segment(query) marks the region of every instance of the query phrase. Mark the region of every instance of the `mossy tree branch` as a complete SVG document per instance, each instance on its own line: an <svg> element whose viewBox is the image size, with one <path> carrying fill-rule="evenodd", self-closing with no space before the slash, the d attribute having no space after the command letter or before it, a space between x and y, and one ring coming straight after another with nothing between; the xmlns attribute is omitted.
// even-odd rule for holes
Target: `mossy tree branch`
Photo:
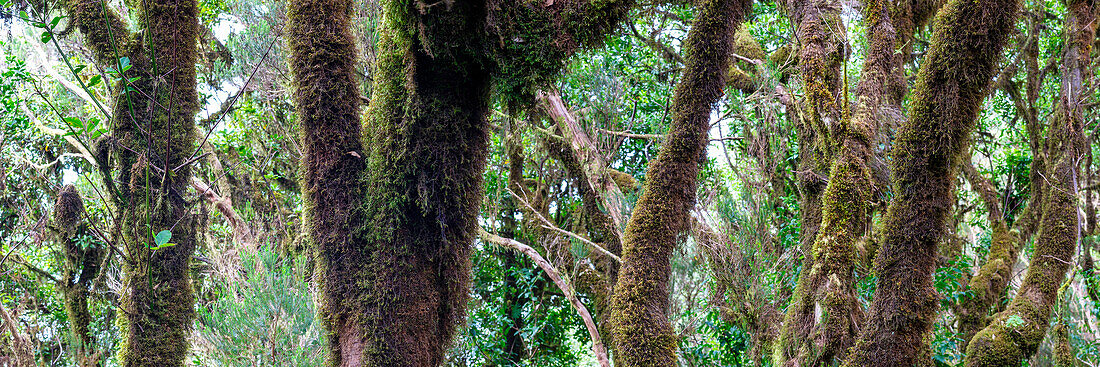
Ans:
<svg viewBox="0 0 1100 367"><path fill-rule="evenodd" d="M858 341L844 366L902 366L929 365L931 352L926 340L935 318L938 298L931 282L936 264L937 244L944 237L948 215L954 199L952 192L958 171L957 158L966 147L982 102L996 70L997 61L1016 18L1018 4L1017 0L952 0L938 13L930 50L922 64L912 96L908 119L899 129L892 152L893 190L895 196L886 213L882 230L882 246L875 259L876 293Z"/></svg>
<svg viewBox="0 0 1100 367"><path fill-rule="evenodd" d="M796 34L801 46L799 59L805 96L797 128L800 150L798 183L801 200L801 247L803 251L803 268L792 304L787 310L775 355L777 362L795 366L804 364L817 365L843 356L844 351L852 344L859 310L851 307L844 294L852 295L852 272L841 270L854 266L850 260L851 242L837 243L835 236L859 237L862 232L846 233L840 228L831 228L833 235L822 239L821 246L815 244L823 223L823 209L831 164L831 154L839 147L831 144L831 134L842 132L840 128L847 118L847 100L842 71L846 43L840 12L840 3L834 0L813 0L809 1L788 1L786 5L790 17L796 25ZM849 196L844 199L845 205L854 199L859 207L838 208L832 202L834 225L841 222L840 214L862 218L865 214L863 199ZM823 303L827 287L835 289L828 312L832 326L826 336L814 337L826 311ZM845 183L865 174L860 168L849 167L856 171L845 172ZM833 184L832 200L836 200L840 186ZM869 186L860 187L844 186L860 191ZM850 158L855 159L856 152L850 151ZM852 143L865 146L869 142L857 143Z"/></svg>
<svg viewBox="0 0 1100 367"><path fill-rule="evenodd" d="M990 309L1001 300L1012 276L1012 271L1022 244L1018 230L1009 230L1005 221L1003 211L1000 204L1000 198L991 181L979 173L969 159L962 161L962 169L972 188L978 192L987 209L989 226L992 230L989 254L984 263L967 283L972 296L963 301L955 310L959 323L958 328L962 342L961 349L965 351L967 345L972 337L988 324Z"/></svg>
<svg viewBox="0 0 1100 367"><path fill-rule="evenodd" d="M107 357L103 353L94 351L95 336L90 329L92 315L88 307L92 283L99 274L106 249L94 244L81 244L81 237L87 235L88 228L84 221L85 212L82 198L73 185L66 185L60 190L54 209L53 224L56 230L56 241L60 244L65 261L65 274L58 284L62 291L65 311L69 321L75 362L81 366L93 367L98 366L102 357Z"/></svg>
<svg viewBox="0 0 1100 367"><path fill-rule="evenodd" d="M802 275L806 280L801 282L789 314L813 315L812 320L805 317L790 319L795 322L784 325L786 339L778 355L786 359L786 366L829 365L843 360L854 342L862 321L863 311L855 294L854 270L857 243L870 229L873 186L871 160L875 157L873 148L885 103L893 103L885 93L898 66L895 54L895 32L885 3L880 0L864 1L864 13L869 43L862 79L858 86L856 114L840 123L832 133L837 154L829 171L831 176L823 195L821 228L814 242L812 267Z"/></svg>
<svg viewBox="0 0 1100 367"><path fill-rule="evenodd" d="M694 205L701 159L707 145L711 111L721 95L729 65L735 30L751 10L751 0L708 0L701 4L695 21L684 43L685 63L682 78L674 92L672 105L673 121L659 154L648 169L646 188L634 209L624 234L623 261L612 299L612 320L617 366L673 367L677 365L676 352L678 341L665 311L669 304L668 284L670 276L670 260L678 242L690 227L689 212Z"/></svg>

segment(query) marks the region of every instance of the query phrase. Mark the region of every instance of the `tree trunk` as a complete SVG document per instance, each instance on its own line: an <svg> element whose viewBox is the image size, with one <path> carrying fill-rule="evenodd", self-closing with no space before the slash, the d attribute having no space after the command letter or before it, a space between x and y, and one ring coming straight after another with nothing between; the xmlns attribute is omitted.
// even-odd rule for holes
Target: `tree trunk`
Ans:
<svg viewBox="0 0 1100 367"><path fill-rule="evenodd" d="M870 140L876 134L867 126L875 124L873 113L868 113L858 121L849 121L846 115L847 101L843 70L845 39L844 34L835 31L843 28L838 2L830 0L789 1L791 19L798 22L798 37L802 44L801 63L806 105L799 128L801 158L799 163L802 198L802 226L803 272L784 321L777 350L778 363L788 366L832 365L833 360L844 357L848 348L854 343L861 312L855 292L854 259L854 245L865 232L870 213L867 207L870 200L870 171L867 165ZM825 176L832 175L832 168L840 169L839 177L826 180ZM837 153L836 161L828 158ZM870 75L865 80L876 79Z"/></svg>
<svg viewBox="0 0 1100 367"><path fill-rule="evenodd" d="M644 366L649 367L676 366L678 340L668 319L670 266L671 257L679 241L690 225L688 214L695 201L698 177L708 138L711 110L722 94L728 69L733 37L738 26L751 10L751 0L708 0L700 5L700 10L684 44L685 64L681 82L676 86L671 109L673 116L672 125L657 157L650 166L645 190L635 207L624 234L622 264L612 299L612 321L617 364L622 367Z"/></svg>
<svg viewBox="0 0 1100 367"><path fill-rule="evenodd" d="M859 339L846 362L845 366L902 366L929 365L931 352L926 341L935 318L939 299L932 285L938 243L944 236L947 217L954 198L952 191L957 175L957 157L966 147L981 104L985 97L1004 43L1012 27L1018 5L1017 0L953 0L938 14L931 46L919 72L909 111L909 118L898 132L892 153L893 191L895 196L886 213L882 233L882 247L875 260L877 290Z"/></svg>
<svg viewBox="0 0 1100 367"><path fill-rule="evenodd" d="M1067 5L1065 52L1061 69L1061 95L1056 106L1055 119L1049 129L1046 148L1045 186L1040 208L1041 212L1040 231L1032 258L1017 295L1003 312L997 314L992 322L974 337L967 349L966 366L998 366L1019 363L1033 354L1046 334L1052 309L1058 297L1058 290L1072 264L1072 258L1080 241L1083 228L1077 201L1079 161L1086 149L1083 124L1082 87L1091 74L1089 49L1095 38L1096 24L1093 0L1071 0Z"/></svg>
<svg viewBox="0 0 1100 367"><path fill-rule="evenodd" d="M97 1L78 0L66 3L69 13L79 27L98 64L117 70L122 81L115 86L115 104L112 115L111 162L100 162L103 177L121 223L121 241L125 250L124 275L124 292L119 305L125 315L121 321L124 337L119 359L124 366L182 366L187 355L194 313L189 261L195 248L194 220L185 196L191 176L190 160L195 152L196 131L194 121L198 108L195 67L198 28L197 3L193 0L160 0L140 3L138 16L140 33L130 34L119 16ZM158 248L153 236L162 231L171 232L170 245Z"/></svg>

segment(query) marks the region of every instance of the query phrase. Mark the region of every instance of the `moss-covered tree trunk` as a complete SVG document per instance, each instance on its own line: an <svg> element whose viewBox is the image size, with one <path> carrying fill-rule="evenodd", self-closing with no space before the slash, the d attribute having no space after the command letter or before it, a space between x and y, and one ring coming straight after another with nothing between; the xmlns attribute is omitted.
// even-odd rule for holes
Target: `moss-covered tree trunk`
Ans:
<svg viewBox="0 0 1100 367"><path fill-rule="evenodd" d="M302 123L305 151L304 170L309 232L316 249L317 277L321 291L321 310L330 343L330 364L345 366L438 366L465 310L470 261L469 256L481 195L481 175L487 150L486 122L488 74L477 57L486 10L479 2L422 7L411 1L389 1L384 6L383 34L367 125L366 151L359 138L358 99L354 81L354 42L348 32L350 1L302 1L292 2L289 15L293 66L297 88L294 96Z"/></svg>
<svg viewBox="0 0 1100 367"><path fill-rule="evenodd" d="M803 257L803 269L811 269L815 259L813 255L814 242L820 229L822 214L822 197L828 181L828 170L830 166L829 135L831 129L841 118L841 102L845 100L841 70L843 59L843 36L833 30L843 29L839 14L839 3L834 0L820 0L802 1L785 1L789 16L796 25L796 34L799 44L799 65L806 94L800 109L795 115L800 152L798 163L797 182L800 198L801 250L808 255ZM812 308L797 307L787 311L778 346L780 359L785 360L797 353L796 349L788 350L786 340L806 340L812 330L813 316ZM812 288L809 277L800 277L799 287L803 289ZM809 304L808 299L807 293L797 293L795 303Z"/></svg>
<svg viewBox="0 0 1100 367"><path fill-rule="evenodd" d="M160 0L141 2L137 5L138 33L130 33L119 16L97 1L76 0L65 3L69 14L76 23L101 67L120 70L121 81L114 86L115 103L111 125L112 138L105 141L102 151L113 152L109 161L99 162L117 214L121 221L120 240L124 249L124 291L119 306L125 316L119 320L125 334L120 359L124 366L181 366L187 354L194 313L189 263L195 248L194 221L186 191L191 175L190 159L194 156L196 135L194 120L198 109L195 68L198 26L197 5L194 0ZM153 237L162 230L172 233L169 245L158 249Z"/></svg>
<svg viewBox="0 0 1100 367"><path fill-rule="evenodd" d="M678 340L668 319L670 264L672 254L690 224L689 211L695 202L698 176L708 140L711 113L714 105L722 95L735 31L751 10L751 0L707 0L702 3L684 45L685 65L681 80L674 92L672 107L673 121L659 154L648 169L646 188L633 211L624 234L622 264L611 302L613 339L616 347L616 364L622 367L671 367L677 365L676 351Z"/></svg>
<svg viewBox="0 0 1100 367"><path fill-rule="evenodd" d="M788 322L784 324L784 344L777 355L787 366L808 366L831 365L843 359L854 342L861 324L863 311L855 294L854 266L856 257L855 248L870 226L870 206L873 185L869 162L873 157L872 145L874 141L885 93L895 68L895 32L884 3L879 0L864 1L864 10L870 43L862 79L858 87L856 115L842 120L833 130L835 158L829 171L831 176L823 194L821 227L813 246L811 268L804 269L795 301L788 309ZM839 16L825 17L824 25L839 21ZM817 84L808 82L807 87Z"/></svg>
<svg viewBox="0 0 1100 367"><path fill-rule="evenodd" d="M800 66L804 88L804 104L797 129L800 149L799 170L801 241L803 252L803 270L792 303L787 310L775 356L776 361L788 366L815 365L831 361L851 345L856 321L850 318L860 310L849 307L851 302L834 297L853 293L851 269L851 260L836 261L850 256L851 246L847 243L837 243L833 235L824 240L820 233L828 205L837 203L825 203L826 195L838 196L840 186L833 184L833 191L828 194L827 189L832 154L839 146L831 144L831 135L845 120L846 99L842 70L845 42L839 2L831 0L788 1L786 5L791 19L796 25L796 32L800 45ZM831 323L841 322L844 327L819 328L827 311ZM861 218L864 212L852 207L846 214ZM822 303L827 293L833 293L829 305ZM840 213L833 208L833 222ZM838 292L825 292L827 286ZM860 173L851 173L848 178L853 178ZM849 235L858 238L862 232ZM836 228L832 228L834 234L840 234Z"/></svg>
<svg viewBox="0 0 1100 367"><path fill-rule="evenodd" d="M289 11L292 67L297 88L294 98L302 124L305 155L303 168L307 234L314 247L322 315L328 335L330 364L345 366L439 366L457 327L463 320L467 299L471 249L482 193L482 175L488 148L487 116L490 76L501 76L501 92L522 95L547 82L578 47L596 43L623 18L634 2L625 0L596 2L576 0L503 4L496 0L427 3L409 0L392 0L383 2L383 20L371 102L366 112L365 136L361 137L353 69L354 42L350 35L349 0L302 0L292 2Z"/></svg>
<svg viewBox="0 0 1100 367"><path fill-rule="evenodd" d="M967 349L966 366L999 366L1016 364L1034 354L1046 333L1052 309L1058 297L1058 290L1072 264L1072 259L1081 238L1082 224L1078 206L1078 176L1079 162L1084 153L1085 145L1082 101L1084 97L1082 86L1091 76L1090 59L1091 46L1095 39L1096 23L1095 3L1091 0L1070 0L1068 4L1065 30L1066 44L1061 71L1061 93L1056 106L1055 118L1048 130L1046 153L1045 186L1041 200L1041 216L1039 234L1030 264L1016 296L1003 312L997 314L987 327L974 336Z"/></svg>
<svg viewBox="0 0 1100 367"><path fill-rule="evenodd" d="M909 118L898 132L892 153L893 191L895 196L886 213L882 233L882 246L875 259L876 292L859 339L845 363L846 366L910 366L931 364L928 338L938 307L938 297L932 285L932 277L936 264L937 244L944 236L947 217L954 200L952 192L958 171L957 157L965 149L981 104L985 97L1004 43L1016 17L1018 4L1016 0L953 0L937 15L932 42L918 75L909 110Z"/></svg>

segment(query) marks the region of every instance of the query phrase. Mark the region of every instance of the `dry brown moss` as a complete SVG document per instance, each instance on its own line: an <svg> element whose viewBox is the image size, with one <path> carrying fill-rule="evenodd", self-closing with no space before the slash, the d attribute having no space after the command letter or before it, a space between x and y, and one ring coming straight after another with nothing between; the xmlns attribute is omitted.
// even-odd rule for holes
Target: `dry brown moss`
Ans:
<svg viewBox="0 0 1100 367"><path fill-rule="evenodd" d="M669 306L668 284L670 276L670 260L679 240L690 225L688 214L694 204L701 158L704 154L713 106L721 96L728 67L734 32L750 11L751 0L709 0L700 4L700 10L684 43L685 65L682 77L674 92L672 105L673 121L659 154L648 169L646 188L635 208L624 233L623 260L612 300L612 325L616 364L623 367L643 366L648 367L676 366L678 340L665 313Z"/></svg>
<svg viewBox="0 0 1100 367"><path fill-rule="evenodd" d="M954 200L952 192L958 171L957 159L974 127L979 108L985 97L1004 43L1013 26L1018 6L1017 0L953 0L938 15L929 52L921 66L909 110L909 118L898 131L892 154L893 190L895 196L884 218L881 247L875 260L877 290L859 339L846 362L845 366L908 366L929 364L930 349L926 341L938 308L938 297L932 285L932 275L935 269L937 244L944 236L947 217Z"/></svg>

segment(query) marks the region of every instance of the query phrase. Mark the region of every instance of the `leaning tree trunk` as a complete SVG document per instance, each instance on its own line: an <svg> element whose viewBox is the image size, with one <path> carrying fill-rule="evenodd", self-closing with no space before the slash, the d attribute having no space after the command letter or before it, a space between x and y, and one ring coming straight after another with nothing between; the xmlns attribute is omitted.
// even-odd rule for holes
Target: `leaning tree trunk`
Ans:
<svg viewBox="0 0 1100 367"><path fill-rule="evenodd" d="M975 334L987 325L991 308L999 304L1012 277L1011 273L1023 242L1020 238L1019 231L1008 227L1005 221L999 197L991 181L978 172L968 158L962 164L963 170L971 186L981 197L988 211L988 221L991 228L991 242L988 255L984 263L967 283L969 291L973 294L954 309L958 319L958 331L962 340L961 350L965 351L966 346Z"/></svg>
<svg viewBox="0 0 1100 367"><path fill-rule="evenodd" d="M668 318L669 298L670 261L677 244L690 225L688 215L695 202L698 176L708 140L711 110L723 93L734 33L751 8L751 0L708 0L700 5L700 10L684 44L685 64L681 83L676 86L672 105L673 121L659 154L648 170L646 189L635 207L624 234L622 264L611 302L611 319L618 366L672 367L677 365L676 352L678 341Z"/></svg>
<svg viewBox="0 0 1100 367"><path fill-rule="evenodd" d="M120 239L125 251L124 290L119 306L125 316L121 321L124 337L119 359L124 366L181 366L187 357L194 314L189 262L195 247L194 222L186 196L197 135L194 122L198 107L195 70L198 24L196 0L157 0L138 3L139 34L128 32L120 17L98 1L75 0L65 3L69 14L79 27L98 64L120 71L121 81L115 85L111 138L102 140L100 152L114 152L109 159L97 157L121 226ZM163 231L171 233L171 242L156 243L153 236Z"/></svg>
<svg viewBox="0 0 1100 367"><path fill-rule="evenodd" d="M882 247L875 260L877 290L858 342L845 362L845 366L902 366L929 365L931 352L926 341L935 318L939 299L932 285L938 242L944 237L947 217L953 201L952 189L957 176L957 157L967 146L966 142L975 125L980 106L985 97L1004 43L1013 25L1018 5L1017 0L952 0L937 16L932 43L919 72L909 111L909 118L898 132L892 153L893 191L895 196L886 214L882 231Z"/></svg>
<svg viewBox="0 0 1100 367"><path fill-rule="evenodd" d="M1049 128L1046 150L1045 190L1041 200L1040 231L1027 272L1016 296L1003 312L997 314L992 322L976 335L967 348L966 367L1016 365L1033 354L1046 334L1052 309L1058 297L1058 290L1072 264L1072 259L1081 238L1082 224L1077 201L1079 161L1085 148L1082 100L1086 98L1081 89L1091 74L1089 53L1095 37L1096 25L1095 3L1091 0L1070 0L1067 5L1065 53L1061 70L1061 95L1056 106L1055 119Z"/></svg>

